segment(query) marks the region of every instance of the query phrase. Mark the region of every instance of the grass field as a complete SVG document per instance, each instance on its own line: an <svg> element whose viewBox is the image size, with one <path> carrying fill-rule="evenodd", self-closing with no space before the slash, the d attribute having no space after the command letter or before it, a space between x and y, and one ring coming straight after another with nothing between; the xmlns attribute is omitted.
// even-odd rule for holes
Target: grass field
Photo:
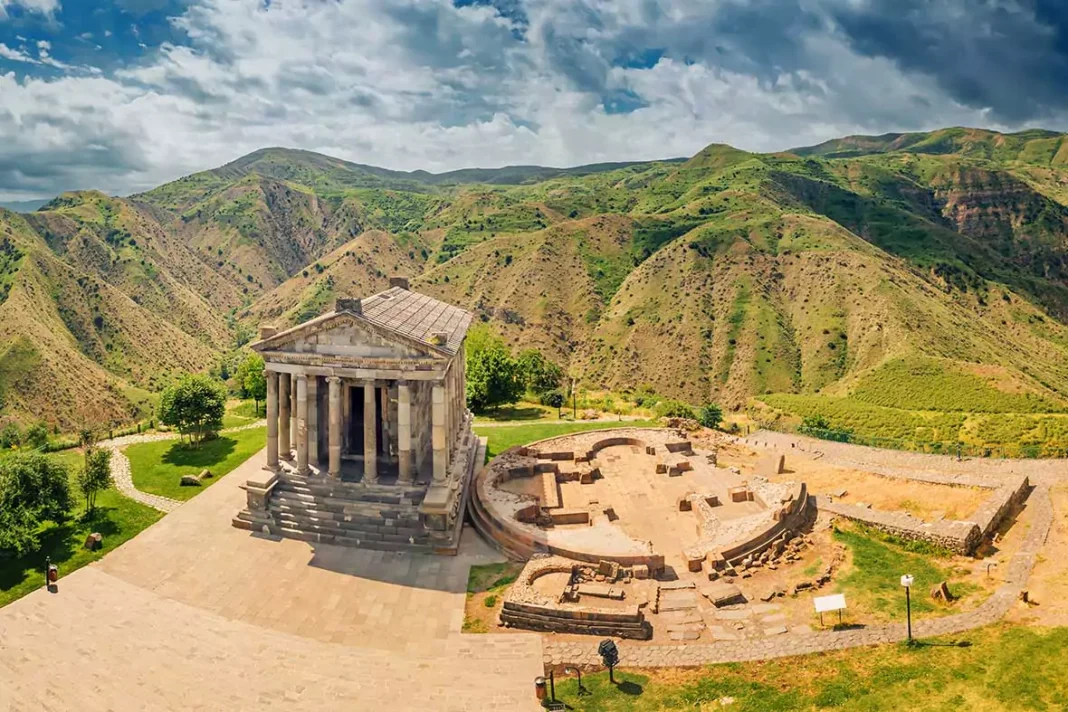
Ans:
<svg viewBox="0 0 1068 712"><path fill-rule="evenodd" d="M865 620L905 620L904 596L899 581L899 575L907 573L915 576L914 591L920 594L912 597L912 614L921 616L942 615L959 612L961 603L978 594L978 587L960 580L966 572L959 571L950 565L948 553L937 551L921 542L900 542L877 531L857 526L844 526L834 531L835 540L846 545L852 553L852 566L836 578L837 590L846 594L850 613L861 617ZM948 605L935 602L925 593L941 581L946 581L957 600Z"/></svg>
<svg viewBox="0 0 1068 712"><path fill-rule="evenodd" d="M91 518L85 518L84 506L76 485L77 474L82 464L81 452L70 450L48 456L68 466L70 472L75 509L72 518L63 524L45 524L41 530L41 545L38 551L29 555L12 559L0 559L0 606L5 605L43 585L43 571L45 559L48 555L59 568L61 577L103 556L157 521L163 515L153 509L126 498L113 489L101 493L98 498L96 511ZM91 552L83 548L86 536L94 531L103 535L103 549Z"/></svg>
<svg viewBox="0 0 1068 712"><path fill-rule="evenodd" d="M197 474L205 468L211 471L215 477L205 481L205 487L210 485L242 463L265 445L266 428L256 428L248 430L222 435L217 439L205 442L198 449L192 449L178 441L170 440L132 445L124 451L131 464L131 473L135 486L142 491L184 501L198 494L204 487L180 487L181 475Z"/></svg>
<svg viewBox="0 0 1068 712"><path fill-rule="evenodd" d="M509 448L568 433L622 427L657 427L658 423L651 421L628 421L622 422L600 421L578 422L539 424L535 423L511 426L480 427L476 422L475 427L476 434L488 437L487 457L491 458Z"/></svg>
<svg viewBox="0 0 1068 712"><path fill-rule="evenodd" d="M732 712L802 712L831 709L853 712L939 711L1012 712L1023 710L1063 710L1068 704L1068 627L1045 630L997 625L951 638L924 640L917 646L894 645L751 663L719 665L691 671L668 670L643 672L617 671L615 687L609 683L607 673L585 674L582 683L593 694L579 697L575 678L556 681L557 697L571 709L586 712L646 712L670 710L728 710Z"/></svg>

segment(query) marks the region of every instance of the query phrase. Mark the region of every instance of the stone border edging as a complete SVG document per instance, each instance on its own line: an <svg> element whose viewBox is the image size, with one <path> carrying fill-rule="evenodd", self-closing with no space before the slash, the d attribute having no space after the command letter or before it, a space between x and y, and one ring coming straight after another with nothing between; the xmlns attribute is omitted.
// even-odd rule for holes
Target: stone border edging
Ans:
<svg viewBox="0 0 1068 712"><path fill-rule="evenodd" d="M622 664L633 668L690 667L731 662L743 662L846 649L902 641L907 637L904 625L899 623L854 630L816 632L809 634L759 638L691 645L642 645L619 643ZM1026 584L1040 549L1046 540L1053 521L1053 511L1048 484L1038 484L1030 495L1028 506L1034 506L1035 515L1024 541L1008 563L1006 581L976 609L945 617L916 621L913 626L915 635L921 637L954 634L991 624L1001 619L1009 610ZM602 668L595 643L548 642L543 642L543 660L546 666L566 664Z"/></svg>
<svg viewBox="0 0 1068 712"><path fill-rule="evenodd" d="M123 436L109 440L100 441L97 445L112 451L112 473L116 489L126 497L167 514L184 503L167 497L143 492L137 489L133 483L129 460L122 450L129 445L178 439L178 435L171 433L147 433ZM237 432L266 426L266 421L261 419L242 426L221 430L220 433Z"/></svg>

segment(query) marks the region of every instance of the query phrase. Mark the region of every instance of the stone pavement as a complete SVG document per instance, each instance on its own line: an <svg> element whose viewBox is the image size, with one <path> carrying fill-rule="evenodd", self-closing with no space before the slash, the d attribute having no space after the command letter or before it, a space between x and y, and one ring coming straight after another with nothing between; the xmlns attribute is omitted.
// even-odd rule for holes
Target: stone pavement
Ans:
<svg viewBox="0 0 1068 712"><path fill-rule="evenodd" d="M766 659L902 641L906 638L906 627L901 623L839 631L827 631L705 644L675 645L643 645L626 641L619 643L621 663L628 667L682 667ZM1021 546L1009 562L1004 583L982 604L973 610L961 614L913 622L914 636L924 637L959 633L996 622L1006 614L1024 589L1039 552L1045 542L1053 521L1053 512L1048 485L1036 486L1027 502L1029 528ZM597 642L546 642L543 649L545 665L574 664L597 667L601 663L596 651Z"/></svg>
<svg viewBox="0 0 1068 712"><path fill-rule="evenodd" d="M460 635L468 566L500 559L475 536L465 537L459 557L433 557L312 545L293 540L272 540L230 527L230 517L245 501L240 486L264 461L262 452L108 556L61 579L57 594L38 591L0 609L0 710L259 710L263 709L532 710L532 680L542 671L540 636L524 633L476 636Z"/></svg>
<svg viewBox="0 0 1068 712"><path fill-rule="evenodd" d="M124 447L134 444L178 439L178 434L161 432L130 435L103 441L97 444L112 451L112 473L116 488L124 496L168 514L184 503L167 497L143 492L137 489L132 480L129 461L123 452ZM266 420L259 420L252 423L224 430L223 433L240 431L266 426Z"/></svg>

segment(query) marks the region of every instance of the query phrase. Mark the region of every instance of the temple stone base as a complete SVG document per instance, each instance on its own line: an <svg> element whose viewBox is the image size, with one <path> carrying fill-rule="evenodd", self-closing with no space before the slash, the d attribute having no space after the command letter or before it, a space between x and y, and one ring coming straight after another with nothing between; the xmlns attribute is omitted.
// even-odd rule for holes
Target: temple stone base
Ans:
<svg viewBox="0 0 1068 712"><path fill-rule="evenodd" d="M368 484L343 482L318 472L300 475L290 463L281 462L277 473L265 470L261 476L246 481L247 507L232 519L233 526L265 535L303 540L313 544L330 544L378 550L456 555L470 483L476 466L485 459L485 440L479 440L468 427L463 430L454 450L446 480L440 483L420 484Z"/></svg>

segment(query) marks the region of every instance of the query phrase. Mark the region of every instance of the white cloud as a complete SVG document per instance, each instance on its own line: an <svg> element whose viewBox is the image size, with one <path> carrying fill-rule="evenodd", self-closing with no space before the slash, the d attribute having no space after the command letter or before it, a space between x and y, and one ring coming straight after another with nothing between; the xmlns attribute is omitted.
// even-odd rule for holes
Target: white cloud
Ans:
<svg viewBox="0 0 1068 712"><path fill-rule="evenodd" d="M0 135L16 139L0 143L0 195L92 187L123 193L144 189L192 171L206 169L264 146L293 146L390 168L439 170L524 163L550 165L691 155L713 141L753 150L778 150L849 133L928 128L949 124L992 124L986 112L958 104L926 76L903 72L891 60L858 56L843 40L802 15L770 38L720 14L729 4L675 0L652 4L639 0L527 0L518 25L485 6L455 7L447 0L198 0L173 22L191 38L191 46L163 45L144 63L106 77L69 75L56 80L0 78ZM37 57L0 45L0 58L59 65L42 42ZM638 107L629 113L606 113L605 96L620 95ZM672 56L629 63L623 60L650 47L670 48ZM716 23L731 24L733 31L717 29Z"/></svg>
<svg viewBox="0 0 1068 712"><path fill-rule="evenodd" d="M51 16L60 8L60 4L59 0L0 0L0 20L4 19L8 15L7 8L16 7L20 7L26 11Z"/></svg>

